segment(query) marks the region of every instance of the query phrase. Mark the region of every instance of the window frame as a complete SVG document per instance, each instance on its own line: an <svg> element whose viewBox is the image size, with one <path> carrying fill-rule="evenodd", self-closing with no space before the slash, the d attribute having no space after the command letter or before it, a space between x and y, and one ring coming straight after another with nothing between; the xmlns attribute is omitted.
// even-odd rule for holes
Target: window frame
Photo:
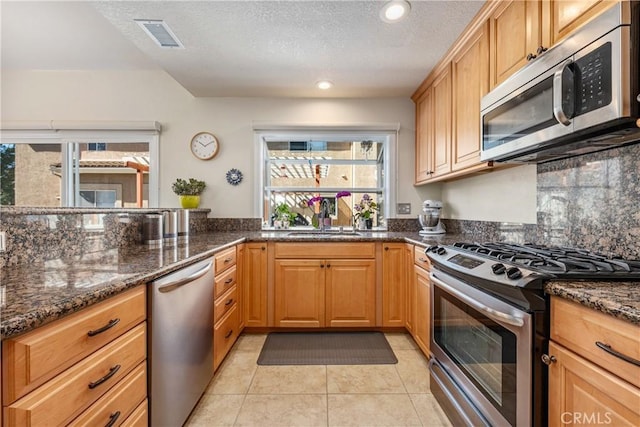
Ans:
<svg viewBox="0 0 640 427"><path fill-rule="evenodd" d="M394 128L386 128L382 129L378 126L369 127L344 127L340 126L318 130L318 127L297 127L289 129L285 128L271 130L254 128L255 173L254 178L254 216L261 219L263 229L271 229L270 225L264 223L265 214L264 210L266 193L265 188L267 158L266 142L282 140L289 140L352 141L383 138L383 181L381 187L376 187L381 190L384 200L383 208L381 215L383 222L381 229L386 229L386 220L392 217L396 203L397 169L397 149L398 125ZM323 188L319 192L323 193L345 190L345 188ZM331 160L330 163L345 162L342 160ZM357 192L359 188L349 188L348 190ZM282 191L288 188L282 186ZM296 188L292 191L303 190Z"/></svg>
<svg viewBox="0 0 640 427"><path fill-rule="evenodd" d="M159 132L152 130L1 130L0 135L0 144L60 144L61 150L62 175L60 207L78 207L76 202L80 192L79 174L75 174L78 164L73 164L80 158L74 154L79 151L79 144L100 143L110 144L129 143L147 143L149 148L149 193L148 208L157 208L159 201Z"/></svg>

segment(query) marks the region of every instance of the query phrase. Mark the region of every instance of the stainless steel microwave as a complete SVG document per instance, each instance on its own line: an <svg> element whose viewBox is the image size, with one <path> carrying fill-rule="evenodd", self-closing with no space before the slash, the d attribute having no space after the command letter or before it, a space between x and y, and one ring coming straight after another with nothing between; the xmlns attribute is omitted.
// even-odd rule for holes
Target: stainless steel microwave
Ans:
<svg viewBox="0 0 640 427"><path fill-rule="evenodd" d="M481 161L543 162L601 150L640 140L639 116L640 96L639 46L640 42L639 22L640 6L637 2L624 2L613 7L586 24L582 28L513 75L485 96L481 102Z"/></svg>

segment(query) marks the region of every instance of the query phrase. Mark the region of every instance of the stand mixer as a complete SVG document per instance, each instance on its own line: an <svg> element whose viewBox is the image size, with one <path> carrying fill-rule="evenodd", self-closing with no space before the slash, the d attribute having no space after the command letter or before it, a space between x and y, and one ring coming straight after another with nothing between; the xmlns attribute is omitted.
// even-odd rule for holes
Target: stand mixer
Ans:
<svg viewBox="0 0 640 427"><path fill-rule="evenodd" d="M422 229L418 234L425 235L444 234L446 230L440 220L440 212L442 208L442 202L435 200L425 200L423 203L423 213L419 214L418 217Z"/></svg>

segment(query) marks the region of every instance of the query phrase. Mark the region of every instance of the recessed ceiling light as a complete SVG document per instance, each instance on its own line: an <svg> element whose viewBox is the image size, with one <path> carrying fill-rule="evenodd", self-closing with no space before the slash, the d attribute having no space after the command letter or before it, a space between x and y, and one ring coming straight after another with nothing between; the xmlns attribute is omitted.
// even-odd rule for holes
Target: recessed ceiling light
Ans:
<svg viewBox="0 0 640 427"><path fill-rule="evenodd" d="M163 48L173 48L184 49L183 45L166 23L162 20L155 20L135 19L135 21L156 44Z"/></svg>
<svg viewBox="0 0 640 427"><path fill-rule="evenodd" d="M409 13L410 9L410 2L403 0L392 0L384 5L380 12L380 18L385 22L390 23L394 23L399 21L405 17Z"/></svg>
<svg viewBox="0 0 640 427"><path fill-rule="evenodd" d="M317 82L316 85L317 88L322 90L326 90L330 89L333 85L334 84L330 81L326 80L321 80Z"/></svg>

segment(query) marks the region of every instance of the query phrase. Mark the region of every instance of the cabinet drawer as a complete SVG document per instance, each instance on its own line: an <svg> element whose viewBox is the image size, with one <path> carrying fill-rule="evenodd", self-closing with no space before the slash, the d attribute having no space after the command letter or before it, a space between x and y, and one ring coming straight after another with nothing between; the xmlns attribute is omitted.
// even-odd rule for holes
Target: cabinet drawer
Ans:
<svg viewBox="0 0 640 427"><path fill-rule="evenodd" d="M145 399L120 426L124 427L148 427L148 401Z"/></svg>
<svg viewBox="0 0 640 427"><path fill-rule="evenodd" d="M587 359L622 378L640 388L640 367L626 361L597 346L596 342L609 346L613 350L636 360L640 360L640 327L573 302L553 296L551 303L551 339L572 350Z"/></svg>
<svg viewBox="0 0 640 427"><path fill-rule="evenodd" d="M322 258L329 258L334 259L338 258L361 259L375 258L375 243L354 243L350 242L340 243L326 243L311 242L307 243L275 243L275 258L295 258L299 259Z"/></svg>
<svg viewBox="0 0 640 427"><path fill-rule="evenodd" d="M146 399L147 391L147 383L146 362L143 362L130 373L72 422L69 426L73 427L90 426L104 426L110 423L113 426L118 426L131 414L142 401Z"/></svg>
<svg viewBox="0 0 640 427"><path fill-rule="evenodd" d="M237 304L234 304L231 309L214 328L214 368L217 368L224 358L238 336L239 332L238 327L238 316Z"/></svg>
<svg viewBox="0 0 640 427"><path fill-rule="evenodd" d="M3 360L3 404L7 405L41 385L75 363L108 343L146 318L146 298L144 285L123 293L33 331L12 339L2 342Z"/></svg>
<svg viewBox="0 0 640 427"><path fill-rule="evenodd" d="M146 359L146 323L142 323L116 340L84 359L24 397L5 408L5 427L30 425L34 426L66 424L92 404L123 378L136 366Z"/></svg>
<svg viewBox="0 0 640 427"><path fill-rule="evenodd" d="M215 278L215 298L219 297L230 289L236 284L237 278L237 269L234 265L232 268L221 274Z"/></svg>
<svg viewBox="0 0 640 427"><path fill-rule="evenodd" d="M237 300L237 286L234 285L228 292L216 300L214 307L214 323L216 323L236 304Z"/></svg>
<svg viewBox="0 0 640 427"><path fill-rule="evenodd" d="M235 265L236 263L236 246L225 250L215 255L215 273L217 274Z"/></svg>
<svg viewBox="0 0 640 427"><path fill-rule="evenodd" d="M419 246L415 246L414 249L414 263L429 271L430 269L430 260L424 252L425 248Z"/></svg>

